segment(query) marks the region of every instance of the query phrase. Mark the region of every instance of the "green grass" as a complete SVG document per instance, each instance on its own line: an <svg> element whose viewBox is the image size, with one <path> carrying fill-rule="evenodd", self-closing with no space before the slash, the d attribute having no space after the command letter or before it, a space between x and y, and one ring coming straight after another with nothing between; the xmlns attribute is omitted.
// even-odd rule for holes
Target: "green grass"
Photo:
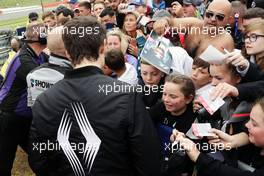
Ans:
<svg viewBox="0 0 264 176"><path fill-rule="evenodd" d="M20 17L16 19L6 20L1 20L0 23L0 29L9 28L13 29L13 30L17 28L17 27L21 27L26 26L28 18L27 16L23 17Z"/></svg>
<svg viewBox="0 0 264 176"><path fill-rule="evenodd" d="M0 0L0 9L2 8L17 7L28 6L37 5L41 5L41 0ZM43 3L46 3L59 1L61 0L42 0Z"/></svg>

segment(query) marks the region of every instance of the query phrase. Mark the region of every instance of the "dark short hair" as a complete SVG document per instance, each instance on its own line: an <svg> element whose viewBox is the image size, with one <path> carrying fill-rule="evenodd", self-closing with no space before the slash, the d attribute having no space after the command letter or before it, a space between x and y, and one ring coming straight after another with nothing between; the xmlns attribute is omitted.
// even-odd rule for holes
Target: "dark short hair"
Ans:
<svg viewBox="0 0 264 176"><path fill-rule="evenodd" d="M243 19L249 19L256 18L260 18L264 19L264 9L258 7L254 8L247 9L247 12L246 10L244 17L243 15Z"/></svg>
<svg viewBox="0 0 264 176"><path fill-rule="evenodd" d="M209 63L203 60L198 57L197 57L193 59L193 65L196 65L197 67L208 68L209 70L210 64Z"/></svg>
<svg viewBox="0 0 264 176"><path fill-rule="evenodd" d="M99 23L95 17L89 16L87 17L82 17L74 18L66 23L64 26L64 29L62 37L65 47L70 56L72 64L74 65L78 64L84 59L90 60L91 61L95 61L98 59L99 55L99 51L100 47L104 44L104 39L106 39L106 31L103 26ZM77 32L70 32L74 30Z"/></svg>
<svg viewBox="0 0 264 176"><path fill-rule="evenodd" d="M193 96L194 98L195 94L195 87L193 81L187 76L179 74L172 74L168 75L165 79L165 83L168 82L173 83L179 85L180 85L180 90L183 94L186 97Z"/></svg>
<svg viewBox="0 0 264 176"><path fill-rule="evenodd" d="M108 15L111 17L112 17L116 14L115 13L112 9L113 8L108 7L104 9L99 16L100 16L100 18L104 17Z"/></svg>
<svg viewBox="0 0 264 176"><path fill-rule="evenodd" d="M108 66L111 70L116 71L118 71L124 68L125 66L125 61L124 56L121 50L119 49L112 49L108 51L107 51L105 55L105 62L106 66Z"/></svg>
<svg viewBox="0 0 264 176"><path fill-rule="evenodd" d="M60 7L57 8L55 12L56 12L56 16L58 16L62 13L64 17L66 17L70 15L72 19L74 16L74 12L71 10L63 6L62 5L60 9Z"/></svg>
<svg viewBox="0 0 264 176"><path fill-rule="evenodd" d="M35 12L31 12L31 14L30 12L28 16L29 20L34 21L38 20L38 16L39 18L38 13Z"/></svg>
<svg viewBox="0 0 264 176"><path fill-rule="evenodd" d="M42 15L42 20L43 20L48 17L52 18L50 19L55 19L55 14L51 11L46 11L48 12L44 12Z"/></svg>
<svg viewBox="0 0 264 176"><path fill-rule="evenodd" d="M91 11L91 3L87 1L82 1L84 2L80 2L79 7L83 7L87 9L90 9Z"/></svg>

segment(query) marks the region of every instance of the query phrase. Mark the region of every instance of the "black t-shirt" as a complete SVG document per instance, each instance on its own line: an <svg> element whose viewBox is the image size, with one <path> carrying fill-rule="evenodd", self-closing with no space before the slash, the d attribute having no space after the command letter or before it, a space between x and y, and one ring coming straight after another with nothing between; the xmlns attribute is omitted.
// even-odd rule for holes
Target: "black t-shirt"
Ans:
<svg viewBox="0 0 264 176"><path fill-rule="evenodd" d="M152 106L149 110L151 116L153 120L156 124L160 124L177 130L184 133L187 133L195 119L195 115L192 109L192 103L189 104L185 112L182 114L178 116L173 116L171 113L167 111L163 102L159 101L156 105ZM181 173L188 173L192 170L192 166L190 161L186 155L185 156L181 156L177 154L174 154L174 152L165 150L163 153L164 158L168 157L168 160L165 159L163 163L163 171L164 175L169 176L173 176L178 175ZM170 139L161 139L161 143L166 141ZM167 147L162 144L161 145L164 150L164 146L166 148ZM163 137L167 137L169 136L164 135ZM160 135L161 138L162 134L158 134Z"/></svg>
<svg viewBox="0 0 264 176"><path fill-rule="evenodd" d="M144 92L142 94L143 101L146 107L150 107L149 108L155 105L158 101L159 100L162 98L162 92L161 85L165 84L164 83L164 79L162 78L158 86L158 90L156 91L155 92L150 89L146 86L145 85L143 80L140 76L138 83L139 85L144 86Z"/></svg>
<svg viewBox="0 0 264 176"><path fill-rule="evenodd" d="M190 103L187 108L185 112L181 115L177 116L173 116L170 112L167 111L163 102L159 101L157 104L152 107L149 111L152 118L156 123L160 123L169 127L174 128L181 132L186 133L190 128L195 119L195 115L192 109L192 104Z"/></svg>

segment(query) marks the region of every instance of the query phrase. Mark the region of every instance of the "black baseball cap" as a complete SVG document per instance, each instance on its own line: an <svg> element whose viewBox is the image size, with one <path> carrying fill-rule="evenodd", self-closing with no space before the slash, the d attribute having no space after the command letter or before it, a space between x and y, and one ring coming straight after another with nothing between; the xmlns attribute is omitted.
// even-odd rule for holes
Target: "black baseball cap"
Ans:
<svg viewBox="0 0 264 176"><path fill-rule="evenodd" d="M28 17L30 21L36 21L38 18L39 17L37 13L36 12L32 12L30 13L29 13Z"/></svg>

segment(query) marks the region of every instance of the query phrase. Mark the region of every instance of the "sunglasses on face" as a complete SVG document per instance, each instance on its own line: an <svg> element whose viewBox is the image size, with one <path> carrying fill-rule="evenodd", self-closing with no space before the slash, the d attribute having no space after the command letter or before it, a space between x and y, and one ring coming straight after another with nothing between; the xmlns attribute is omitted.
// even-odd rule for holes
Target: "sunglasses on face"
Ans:
<svg viewBox="0 0 264 176"><path fill-rule="evenodd" d="M250 35L246 35L241 39L245 42L246 39L249 39L250 42L256 42L259 37L264 37L264 35L258 34L252 34Z"/></svg>
<svg viewBox="0 0 264 176"><path fill-rule="evenodd" d="M212 19L210 18L215 17L216 20L219 21L223 21L225 17L225 15L221 14L219 14L209 11L208 10L205 14L206 17Z"/></svg>

